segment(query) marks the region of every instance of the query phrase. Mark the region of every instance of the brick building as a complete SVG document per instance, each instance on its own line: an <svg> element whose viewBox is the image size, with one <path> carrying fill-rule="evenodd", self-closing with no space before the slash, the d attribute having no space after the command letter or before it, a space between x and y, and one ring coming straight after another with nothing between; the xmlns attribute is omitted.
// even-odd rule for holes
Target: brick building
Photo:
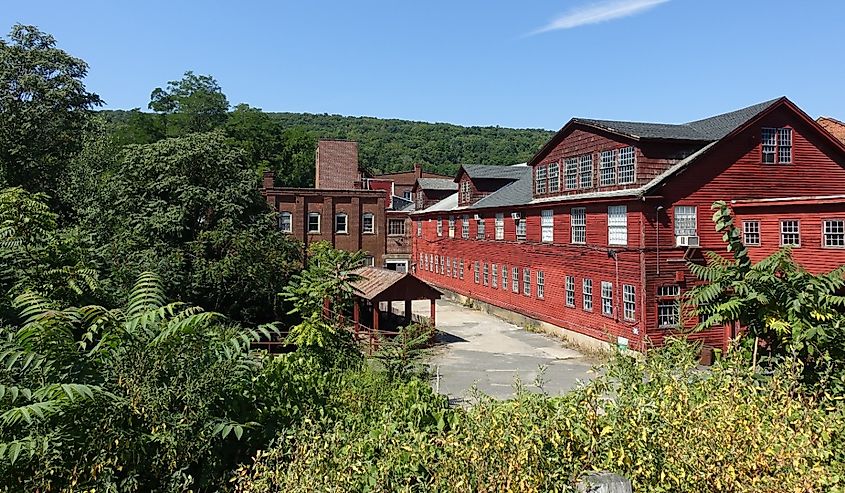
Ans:
<svg viewBox="0 0 845 493"><path fill-rule="evenodd" d="M413 170L407 171L381 174L371 176L375 180L383 180L390 181L393 185L393 195L401 197L407 200L412 200L412 191L418 179L422 178L431 179L444 179L452 181L452 177L424 171L421 165L417 163L413 165Z"/></svg>
<svg viewBox="0 0 845 493"><path fill-rule="evenodd" d="M679 297L696 281L687 269L687 261L704 262L703 251L724 251L724 244L710 222L712 202L724 199L731 204L752 258L758 260L784 246L792 246L796 260L812 272L827 271L845 263L845 147L785 97L721 115L683 124L638 123L572 118L527 164L503 167L476 165L462 166L454 180L457 192L414 213L413 255L417 276L444 289L562 328L573 335L623 343L640 350L683 328L678 306ZM712 347L723 347L729 334L721 328L693 334Z"/></svg>

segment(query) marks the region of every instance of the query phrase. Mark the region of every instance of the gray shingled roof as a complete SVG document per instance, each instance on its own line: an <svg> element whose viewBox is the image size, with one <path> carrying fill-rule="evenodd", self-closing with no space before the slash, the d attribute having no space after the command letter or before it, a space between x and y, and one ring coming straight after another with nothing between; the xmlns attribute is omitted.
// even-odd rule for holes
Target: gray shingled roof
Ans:
<svg viewBox="0 0 845 493"><path fill-rule="evenodd" d="M522 165L503 166L495 165L486 165L471 164L460 166L468 175L471 179L493 179L516 180L520 179L526 172L530 177L530 168Z"/></svg>
<svg viewBox="0 0 845 493"><path fill-rule="evenodd" d="M429 190L435 190L456 191L458 188L457 182L456 184L453 179L431 178L418 178L417 181L420 189Z"/></svg>
<svg viewBox="0 0 845 493"><path fill-rule="evenodd" d="M397 211L413 211L415 208L415 204L413 201L394 195L392 198L392 210Z"/></svg>
<svg viewBox="0 0 845 493"><path fill-rule="evenodd" d="M533 195L533 184L531 168L527 168L527 172L522 174L519 179L510 183L481 199L469 207L469 209L491 207L499 207L521 205L531 202Z"/></svg>

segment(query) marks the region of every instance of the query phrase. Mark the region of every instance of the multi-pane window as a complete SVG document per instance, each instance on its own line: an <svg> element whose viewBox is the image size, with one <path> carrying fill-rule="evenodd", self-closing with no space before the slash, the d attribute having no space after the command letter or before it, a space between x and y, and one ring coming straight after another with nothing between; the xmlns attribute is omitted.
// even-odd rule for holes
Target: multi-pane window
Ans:
<svg viewBox="0 0 845 493"><path fill-rule="evenodd" d="M567 275L565 278L565 300L566 306L573 307L575 306L575 280L574 276Z"/></svg>
<svg viewBox="0 0 845 493"><path fill-rule="evenodd" d="M463 180L460 185L460 192L461 190L460 196L461 202L464 203L471 201L471 188L469 180Z"/></svg>
<svg viewBox="0 0 845 493"><path fill-rule="evenodd" d="M538 299L544 299L544 271L537 271L535 276L536 278L536 290Z"/></svg>
<svg viewBox="0 0 845 493"><path fill-rule="evenodd" d="M697 236L697 210L696 206L674 206L674 224L675 236Z"/></svg>
<svg viewBox="0 0 845 493"><path fill-rule="evenodd" d="M623 205L617 206L608 206L608 245L627 245L627 233L628 229L627 224L627 206Z"/></svg>
<svg viewBox="0 0 845 493"><path fill-rule="evenodd" d="M565 188L568 190L576 189L578 185L578 158L567 158L564 162L564 170Z"/></svg>
<svg viewBox="0 0 845 493"><path fill-rule="evenodd" d="M572 208L570 213L571 235L571 243L578 244L582 244L586 243L586 209L582 207L577 208Z"/></svg>
<svg viewBox="0 0 845 493"><path fill-rule="evenodd" d="M657 296L658 326L664 328L669 328L678 327L680 320L680 305L679 301L680 291L680 287L676 285L659 286Z"/></svg>
<svg viewBox="0 0 845 493"><path fill-rule="evenodd" d="M762 162L769 164L788 164L792 162L792 129L788 128L762 128L762 144L761 148L762 154Z"/></svg>
<svg viewBox="0 0 845 493"><path fill-rule="evenodd" d="M469 216L465 214L462 218L462 238L464 239L468 239L469 237Z"/></svg>
<svg viewBox="0 0 845 493"><path fill-rule="evenodd" d="M343 234L348 232L348 218L346 214L341 213L335 215L335 232Z"/></svg>
<svg viewBox="0 0 845 493"><path fill-rule="evenodd" d="M495 240L504 240L504 213L496 213L495 218L495 225L494 223L495 231Z"/></svg>
<svg viewBox="0 0 845 493"><path fill-rule="evenodd" d="M619 149L617 181L618 184L630 184L635 182L636 178L636 153L634 147L627 147L620 150Z"/></svg>
<svg viewBox="0 0 845 493"><path fill-rule="evenodd" d="M498 288L498 268L497 264L492 264L491 267L491 287L495 289L496 288Z"/></svg>
<svg viewBox="0 0 845 493"><path fill-rule="evenodd" d="M278 226L280 231L284 233L292 233L292 216L290 212L281 212L278 217Z"/></svg>
<svg viewBox="0 0 845 493"><path fill-rule="evenodd" d="M535 186L536 194L545 194L547 189L547 169L545 165L540 165L536 167L535 174L536 175L535 182Z"/></svg>
<svg viewBox="0 0 845 493"><path fill-rule="evenodd" d="M458 275L458 261L455 257L452 260L452 277L457 279Z"/></svg>
<svg viewBox="0 0 845 493"><path fill-rule="evenodd" d="M593 185L593 158L592 154L581 155L580 158L579 175L580 179L579 182L580 188L591 188Z"/></svg>
<svg viewBox="0 0 845 493"><path fill-rule="evenodd" d="M636 293L634 285L623 284L623 315L625 320L635 320L636 306Z"/></svg>
<svg viewBox="0 0 845 493"><path fill-rule="evenodd" d="M554 238L554 213L552 209L546 210L541 210L541 241L549 243L553 242Z"/></svg>
<svg viewBox="0 0 845 493"><path fill-rule="evenodd" d="M519 241L524 241L526 238L526 227L527 229L526 222L527 222L525 218L521 218L516 220L516 239Z"/></svg>
<svg viewBox="0 0 845 493"><path fill-rule="evenodd" d="M513 267L512 270L512 278L511 276L512 284L512 292L515 293L519 293L519 271L518 267Z"/></svg>
<svg viewBox="0 0 845 493"><path fill-rule="evenodd" d="M501 285L502 289L506 291L508 288L508 268L506 265L502 265L501 270Z"/></svg>
<svg viewBox="0 0 845 493"><path fill-rule="evenodd" d="M479 217L477 221L477 239L481 239L481 240L485 239L486 233L486 222L484 218L483 217Z"/></svg>
<svg viewBox="0 0 845 493"><path fill-rule="evenodd" d="M484 286L488 286L489 282L489 266L487 262L484 262L483 267L483 284Z"/></svg>
<svg viewBox="0 0 845 493"><path fill-rule="evenodd" d="M435 274L439 274L440 272L440 270L439 265L440 267L439 257L440 256L436 255L434 257L434 270Z"/></svg>
<svg viewBox="0 0 845 493"><path fill-rule="evenodd" d="M841 219L833 219L829 220L824 220L823 225L823 247L845 247L845 220Z"/></svg>
<svg viewBox="0 0 845 493"><path fill-rule="evenodd" d="M609 150L607 151L602 151L600 155L599 171L600 185L604 186L616 184L616 150Z"/></svg>
<svg viewBox="0 0 845 493"><path fill-rule="evenodd" d="M758 246L761 244L760 227L759 221L743 221L743 242L745 245Z"/></svg>
<svg viewBox="0 0 845 493"><path fill-rule="evenodd" d="M522 281L523 285L523 294L526 296L531 296L531 272L529 268L523 268L523 277Z"/></svg>
<svg viewBox="0 0 845 493"><path fill-rule="evenodd" d="M308 233L320 233L320 226L321 218L319 213L313 212L308 214L308 230L307 228Z"/></svg>
<svg viewBox="0 0 845 493"><path fill-rule="evenodd" d="M420 220L416 221L417 231L417 235L418 237L422 236L422 222L423 221Z"/></svg>
<svg viewBox="0 0 845 493"><path fill-rule="evenodd" d="M464 279L464 261L462 258L459 263L459 279L462 280Z"/></svg>
<svg viewBox="0 0 845 493"><path fill-rule="evenodd" d="M441 275L445 275L445 257L441 256L440 259L440 273Z"/></svg>
<svg viewBox="0 0 845 493"><path fill-rule="evenodd" d="M446 260L446 271L445 273L447 277L451 277L452 275L452 265L451 261L449 257L447 257Z"/></svg>
<svg viewBox="0 0 845 493"><path fill-rule="evenodd" d="M558 162L548 164L548 188L550 193L554 193L559 192L560 188L560 170Z"/></svg>
<svg viewBox="0 0 845 493"><path fill-rule="evenodd" d="M453 216L449 216L448 223L448 234L449 238L454 238L455 228L455 217Z"/></svg>
<svg viewBox="0 0 845 493"><path fill-rule="evenodd" d="M593 307L593 286L592 279L584 278L582 284L583 309L586 311L592 311Z"/></svg>
<svg viewBox="0 0 845 493"><path fill-rule="evenodd" d="M370 213L364 213L362 216L362 233L367 234L374 234L375 230L374 214ZM418 233L418 237L421 232L421 221L417 221Z"/></svg>
<svg viewBox="0 0 845 493"><path fill-rule="evenodd" d="M780 220L781 240L781 246L793 246L797 247L800 246L800 226L798 220Z"/></svg>
<svg viewBox="0 0 845 493"><path fill-rule="evenodd" d="M437 235L438 237L442 237L443 231L443 222L441 218L437 218L436 221L436 225Z"/></svg>
<svg viewBox="0 0 845 493"><path fill-rule="evenodd" d="M479 261L474 261L473 267L474 273L474 282L477 284L481 283L480 282L480 268Z"/></svg>
<svg viewBox="0 0 845 493"><path fill-rule="evenodd" d="M602 312L604 315L613 316L613 286L611 282L605 281L601 281L601 292Z"/></svg>
<svg viewBox="0 0 845 493"><path fill-rule="evenodd" d="M398 235L405 236L405 219L388 219L388 235Z"/></svg>

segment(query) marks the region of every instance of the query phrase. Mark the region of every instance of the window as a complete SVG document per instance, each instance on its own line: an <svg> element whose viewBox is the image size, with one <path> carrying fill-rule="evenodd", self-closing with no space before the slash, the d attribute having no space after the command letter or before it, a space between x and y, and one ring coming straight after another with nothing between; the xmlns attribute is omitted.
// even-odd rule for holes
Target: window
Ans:
<svg viewBox="0 0 845 493"><path fill-rule="evenodd" d="M423 190L419 190L417 193L416 202L416 208L421 211L424 207L423 208L424 204L425 195Z"/></svg>
<svg viewBox="0 0 845 493"><path fill-rule="evenodd" d="M582 284L583 308L586 311L592 311L593 307L593 298L592 300L593 288L592 279L584 278Z"/></svg>
<svg viewBox="0 0 845 493"><path fill-rule="evenodd" d="M321 218L319 213L308 213L308 233L320 233L320 218Z"/></svg>
<svg viewBox="0 0 845 493"><path fill-rule="evenodd" d="M407 200L411 200L411 198L412 192L409 190L405 190L407 191L403 191L403 193L402 197Z"/></svg>
<svg viewBox="0 0 845 493"><path fill-rule="evenodd" d="M448 234L449 238L454 238L455 228L455 217L453 216L449 216L448 225Z"/></svg>
<svg viewBox="0 0 845 493"><path fill-rule="evenodd" d="M388 219L388 235L400 235L405 236L405 219Z"/></svg>
<svg viewBox="0 0 845 493"><path fill-rule="evenodd" d="M523 294L526 296L531 296L531 272L529 268L523 268L523 277L522 281L523 285Z"/></svg>
<svg viewBox="0 0 845 493"><path fill-rule="evenodd" d="M495 216L495 221L494 225L495 231L495 240L504 240L504 213L497 213Z"/></svg>
<svg viewBox="0 0 845 493"><path fill-rule="evenodd" d="M461 189L460 198L462 203L470 202L471 198L471 189L470 185L469 180L465 180L461 182Z"/></svg>
<svg viewBox="0 0 845 493"><path fill-rule="evenodd" d="M566 275L565 280L565 305L571 307L575 307L575 280L573 276Z"/></svg>
<svg viewBox="0 0 845 493"><path fill-rule="evenodd" d="M348 233L348 218L346 214L341 213L335 215L335 232L343 234Z"/></svg>
<svg viewBox="0 0 845 493"><path fill-rule="evenodd" d="M763 128L761 141L762 162L766 164L788 164L792 162L792 129L788 128Z"/></svg>
<svg viewBox="0 0 845 493"><path fill-rule="evenodd" d="M290 212L281 212L278 217L278 227L281 232L286 233L292 233L292 216Z"/></svg>
<svg viewBox="0 0 845 493"><path fill-rule="evenodd" d="M451 278L452 274L452 265L451 261L449 257L447 257L446 260L446 276Z"/></svg>
<svg viewBox="0 0 845 493"><path fill-rule="evenodd" d="M462 238L464 239L468 239L469 237L469 216L465 214L462 218Z"/></svg>
<svg viewBox="0 0 845 493"><path fill-rule="evenodd" d="M443 222L441 218L437 218L439 219L436 219L436 227L437 235L438 237L442 237L443 231Z"/></svg>
<svg viewBox="0 0 845 493"><path fill-rule="evenodd" d="M452 260L452 277L457 279L458 275L458 261L455 257Z"/></svg>
<svg viewBox="0 0 845 493"><path fill-rule="evenodd" d="M569 158L564 161L565 165L564 171L565 177L565 188L568 190L576 189L578 182L577 178L578 176L578 158Z"/></svg>
<svg viewBox="0 0 845 493"><path fill-rule="evenodd" d="M420 237L422 236L422 222L423 221L420 220L416 221L417 229L417 236Z"/></svg>
<svg viewBox="0 0 845 493"><path fill-rule="evenodd" d="M587 154L580 157L580 166L579 170L580 180L580 188L591 188L593 185L593 158L592 154Z"/></svg>
<svg viewBox="0 0 845 493"><path fill-rule="evenodd" d="M483 267L483 285L488 287L489 283L489 267L487 262L484 262Z"/></svg>
<svg viewBox="0 0 845 493"><path fill-rule="evenodd" d="M544 299L544 271L537 271L536 275L537 293L537 299Z"/></svg>
<svg viewBox="0 0 845 493"><path fill-rule="evenodd" d="M633 285L623 284L623 315L625 320L635 320L636 302L635 288Z"/></svg>
<svg viewBox="0 0 845 493"><path fill-rule="evenodd" d="M440 259L440 273L441 275L445 275L445 257L441 256Z"/></svg>
<svg viewBox="0 0 845 493"><path fill-rule="evenodd" d="M680 287L676 285L659 286L657 296L658 326L662 328L669 328L678 327L680 320L680 307L679 303Z"/></svg>
<svg viewBox="0 0 845 493"><path fill-rule="evenodd" d="M555 162L548 165L548 185L549 193L554 193L559 192L560 188L560 178L559 171L560 173L559 163Z"/></svg>
<svg viewBox="0 0 845 493"><path fill-rule="evenodd" d="M506 291L508 288L508 269L506 265L502 265L501 270L501 285L502 289Z"/></svg>
<svg viewBox="0 0 845 493"><path fill-rule="evenodd" d="M464 261L462 258L459 263L459 277L462 281L464 278Z"/></svg>
<svg viewBox="0 0 845 493"><path fill-rule="evenodd" d="M538 165L535 171L536 176L535 181L535 186L536 194L540 195L546 193L547 187L547 169L545 165Z"/></svg>
<svg viewBox="0 0 845 493"><path fill-rule="evenodd" d="M834 219L832 220L825 220L823 223L823 246L835 248L838 247L845 247L845 219Z"/></svg>
<svg viewBox="0 0 845 493"><path fill-rule="evenodd" d="M519 241L524 241L526 238L526 218L520 218L516 220L516 239Z"/></svg>
<svg viewBox="0 0 845 493"><path fill-rule="evenodd" d="M491 287L495 289L496 288L498 287L498 271L497 264L492 264L491 267L491 272L492 276L491 283Z"/></svg>
<svg viewBox="0 0 845 493"><path fill-rule="evenodd" d="M697 236L697 208L694 206L674 206L674 222L675 236Z"/></svg>
<svg viewBox="0 0 845 493"><path fill-rule="evenodd" d="M743 242L745 245L758 246L761 244L760 229L760 225L759 221L743 221Z"/></svg>
<svg viewBox="0 0 845 493"><path fill-rule="evenodd" d="M541 210L541 241L549 243L553 242L554 238L554 211L550 209L546 210Z"/></svg>
<svg viewBox="0 0 845 493"><path fill-rule="evenodd" d="M781 238L781 246L791 246L800 247L800 226L798 220L780 220Z"/></svg>
<svg viewBox="0 0 845 493"><path fill-rule="evenodd" d="M477 284L481 283L480 282L480 268L479 261L475 261L473 265L474 273L474 282Z"/></svg>
<svg viewBox="0 0 845 493"><path fill-rule="evenodd" d="M512 292L515 293L519 293L519 271L518 267L513 267L512 270Z"/></svg>
<svg viewBox="0 0 845 493"><path fill-rule="evenodd" d="M586 209L582 207L580 208L572 208L570 213L571 229L571 243L578 244L582 244L586 243Z"/></svg>
<svg viewBox="0 0 845 493"><path fill-rule="evenodd" d="M623 205L619 206L608 206L608 245L627 245L627 206Z"/></svg>
<svg viewBox="0 0 845 493"><path fill-rule="evenodd" d="M440 256L436 255L434 257L434 270L435 274L439 274L440 272L440 267L439 257Z"/></svg>
<svg viewBox="0 0 845 493"><path fill-rule="evenodd" d="M618 169L618 177L617 183L621 185L634 183L636 180L636 153L634 147L627 147L619 150Z"/></svg>
<svg viewBox="0 0 845 493"><path fill-rule="evenodd" d="M363 262L364 265L372 267L375 265L375 258L372 256L370 256L369 255L364 257Z"/></svg>
<svg viewBox="0 0 845 493"><path fill-rule="evenodd" d="M367 234L374 234L375 230L374 223L374 215L371 213L364 213L362 216L362 233ZM422 235L421 234L421 221L417 221L417 226L418 236Z"/></svg>
<svg viewBox="0 0 845 493"><path fill-rule="evenodd" d="M486 233L486 223L484 218L483 217L479 217L477 221L477 239L481 240L485 239Z"/></svg>
<svg viewBox="0 0 845 493"><path fill-rule="evenodd" d="M602 312L604 315L613 316L613 286L611 282L603 281L601 283L601 290Z"/></svg>
<svg viewBox="0 0 845 493"><path fill-rule="evenodd" d="M599 171L600 185L603 186L612 185L616 184L616 150L609 150L607 151L602 151L600 155Z"/></svg>

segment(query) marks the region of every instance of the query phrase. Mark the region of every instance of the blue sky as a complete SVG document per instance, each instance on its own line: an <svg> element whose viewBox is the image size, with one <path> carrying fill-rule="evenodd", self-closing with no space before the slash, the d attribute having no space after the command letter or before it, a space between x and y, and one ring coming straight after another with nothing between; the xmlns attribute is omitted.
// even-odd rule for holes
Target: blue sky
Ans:
<svg viewBox="0 0 845 493"><path fill-rule="evenodd" d="M812 116L828 115L845 120L845 54L841 35L845 9L842 0L787 1L783 0L623 0L497 1L493 0L411 1L248 1L234 2L170 0L72 2L43 0L5 4L0 15L0 28L6 33L14 22L33 24L56 36L61 47L91 64L87 87L102 96L109 108L146 107L151 90L189 71L216 76L232 104L245 102L266 110L361 115L464 124L557 129L573 116L644 121L678 122L701 118L783 95L788 96Z"/></svg>

